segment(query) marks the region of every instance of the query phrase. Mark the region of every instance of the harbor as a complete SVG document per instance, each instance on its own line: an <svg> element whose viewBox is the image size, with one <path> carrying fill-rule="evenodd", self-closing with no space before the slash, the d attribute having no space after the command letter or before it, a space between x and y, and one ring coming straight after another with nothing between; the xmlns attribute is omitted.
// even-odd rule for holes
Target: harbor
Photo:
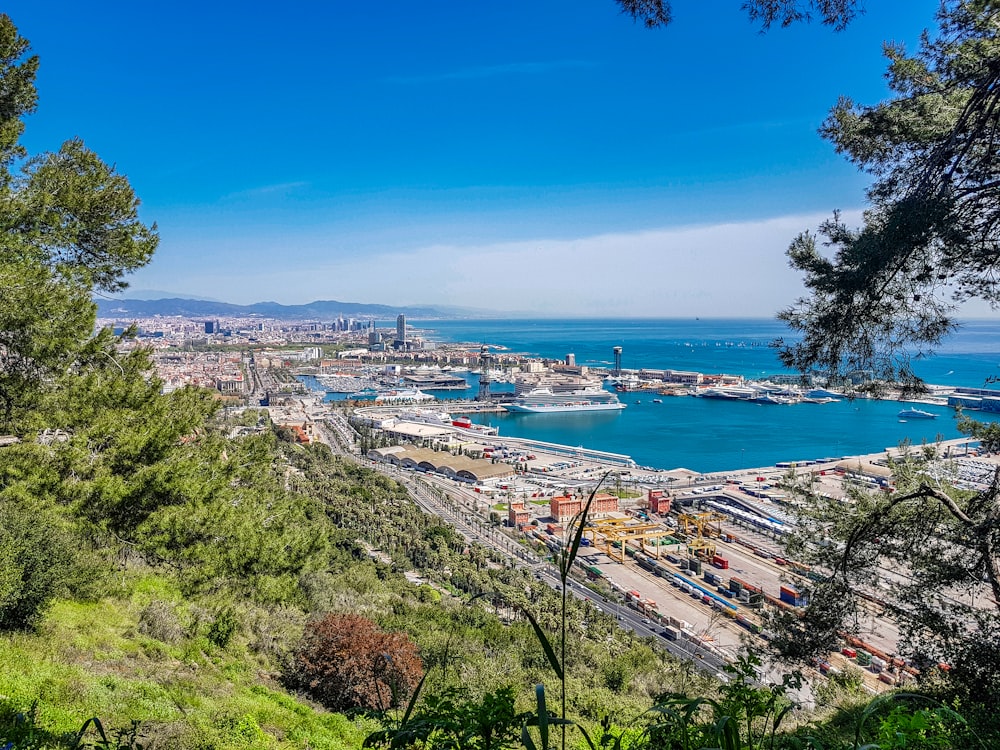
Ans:
<svg viewBox="0 0 1000 750"><path fill-rule="evenodd" d="M452 519L468 538L533 567L539 580L559 585L547 560L567 549L576 515L592 503L570 582L576 597L589 598L638 633L655 638L662 647L717 672L747 639L768 640L767 619L772 610L795 612L806 605L816 571L785 555L783 539L795 530L796 487L807 484L827 497L844 498L852 487L892 493L895 489L890 461L913 449L933 457L927 471L954 486L978 491L989 485L1000 464L957 430L952 399L965 399L981 419L997 418L988 401L1000 393L958 385L932 385L919 399L905 400L887 388L885 398L862 398L816 383L799 383L780 371L762 371L756 376L721 369L713 374L688 367L623 367L624 347L610 347L608 362L581 364L572 353L553 360L497 344L475 346L458 342L398 355L393 363L366 363L364 353L322 364L322 372L299 373L300 393L270 400L271 419L297 430L303 440L336 433L333 443L411 488L427 510ZM884 616L880 590L859 591L870 616L845 637L843 649L815 662L814 677L859 667L866 690L877 693L913 679L914 667L895 656L899 634L896 625ZM413 362L432 353L436 363Z"/></svg>
<svg viewBox="0 0 1000 750"><path fill-rule="evenodd" d="M369 407L326 414L347 435L347 422L380 427L395 445L368 450L363 456L389 473L422 478L500 533L491 543L522 545L544 557L566 546L573 518L591 497L591 515L575 569L581 597L592 596L620 618L627 615L633 625L687 658L731 660L745 637L768 638L763 615L769 607L792 610L807 603L804 594L811 582L809 569L785 557L781 540L795 526L789 503L791 486L807 478L819 492L841 494L851 484L891 489L887 458L900 455L901 447L867 455L704 474L682 469L654 470L596 451L478 433L464 420L420 407ZM892 622L876 617L878 602L872 601L872 622L861 625L842 650L816 663L817 673L826 674L854 665L863 668L864 685L874 693L912 680L913 668L895 656L898 634ZM996 458L979 456L973 441L961 439L936 444L940 469L954 472L949 481L975 490L988 484L997 468ZM325 408L314 403L317 418Z"/></svg>

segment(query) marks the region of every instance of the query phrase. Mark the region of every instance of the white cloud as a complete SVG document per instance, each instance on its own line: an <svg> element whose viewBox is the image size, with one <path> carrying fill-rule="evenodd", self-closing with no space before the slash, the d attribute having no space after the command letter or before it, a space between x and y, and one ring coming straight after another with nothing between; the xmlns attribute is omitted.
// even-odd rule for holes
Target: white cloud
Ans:
<svg viewBox="0 0 1000 750"><path fill-rule="evenodd" d="M405 305L436 304L552 315L627 317L632 316L771 316L802 293L799 275L788 267L784 252L794 235L817 226L828 214L784 217L758 221L607 234L569 239L550 239L482 244L443 244L358 257L331 259L325 247L297 248L296 258L313 257L314 263L295 262L265 270L230 268L224 273L190 275L189 279L171 279L173 286L243 304L267 299L291 304L323 299ZM856 222L859 216L843 214L848 223ZM275 260L285 253L274 247ZM153 283L147 274L142 282Z"/></svg>

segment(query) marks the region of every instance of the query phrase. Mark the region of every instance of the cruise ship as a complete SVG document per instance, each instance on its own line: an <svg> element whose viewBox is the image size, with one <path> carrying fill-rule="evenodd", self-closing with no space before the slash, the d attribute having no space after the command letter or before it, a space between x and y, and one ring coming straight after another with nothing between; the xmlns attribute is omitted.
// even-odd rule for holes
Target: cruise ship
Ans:
<svg viewBox="0 0 1000 750"><path fill-rule="evenodd" d="M616 395L597 387L579 389L570 391L554 392L548 388L539 387L522 393L513 401L502 406L508 411L518 413L557 413L619 410L625 408Z"/></svg>

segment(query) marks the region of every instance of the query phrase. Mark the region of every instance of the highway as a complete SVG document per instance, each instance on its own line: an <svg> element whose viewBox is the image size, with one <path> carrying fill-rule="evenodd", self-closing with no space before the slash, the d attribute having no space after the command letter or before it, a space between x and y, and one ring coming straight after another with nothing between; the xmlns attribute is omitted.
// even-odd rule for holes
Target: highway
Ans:
<svg viewBox="0 0 1000 750"><path fill-rule="evenodd" d="M480 498L464 486L441 477L370 461L358 455L354 432L341 414L334 414L317 430L321 438L332 450L394 479L404 486L421 509L440 518L455 528L458 533L470 543L477 543L494 551L511 563L531 570L536 578L558 591L562 591L562 582L555 566L541 558L488 521L489 504L484 507L484 515L480 514ZM726 660L699 644L686 640L671 641L664 636L664 628L621 602L602 596L570 577L565 594L590 601L607 615L615 617L619 627L653 639L657 646L681 659L693 662L699 669L725 681L726 675L721 671Z"/></svg>

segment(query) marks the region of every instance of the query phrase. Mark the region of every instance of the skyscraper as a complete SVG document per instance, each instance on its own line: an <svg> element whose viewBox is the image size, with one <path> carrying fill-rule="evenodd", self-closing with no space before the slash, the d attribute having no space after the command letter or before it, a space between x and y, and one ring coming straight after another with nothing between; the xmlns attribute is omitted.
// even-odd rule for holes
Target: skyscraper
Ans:
<svg viewBox="0 0 1000 750"><path fill-rule="evenodd" d="M403 342L407 341L406 322L405 315L401 314L397 316L396 329L397 334L396 337L397 341Z"/></svg>

